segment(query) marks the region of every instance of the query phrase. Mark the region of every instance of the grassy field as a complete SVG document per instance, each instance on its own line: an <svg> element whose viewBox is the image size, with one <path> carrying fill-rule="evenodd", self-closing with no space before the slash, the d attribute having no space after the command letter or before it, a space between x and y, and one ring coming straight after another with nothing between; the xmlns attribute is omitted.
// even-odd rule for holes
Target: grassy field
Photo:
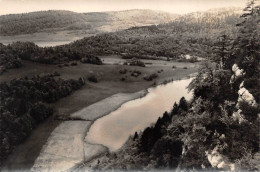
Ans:
<svg viewBox="0 0 260 172"><path fill-rule="evenodd" d="M120 65L119 61L123 61L117 56L107 56L102 58L106 64L100 65L84 64L80 63L76 66L72 66L59 68L58 66L52 65L47 65L30 62L24 62L24 66L22 68L10 70L0 76L0 82L8 82L13 79L26 76L39 75L56 71L60 73L62 78L67 79L83 77L86 79L86 84L82 89L75 92L71 95L60 100L53 104L55 114L37 127L25 142L17 147L13 154L7 159L4 168L9 169L26 168L30 168L39 154L42 147L46 142L50 134L61 121L56 120L55 116L61 116L65 117L74 112L110 96L117 93L133 93L150 87L156 82L158 84L166 80L172 80L180 79L196 72L199 66L199 63L186 63L159 61L143 61L150 64L146 67L126 66ZM158 73L158 78L153 81L145 81L142 77L146 74L148 75L163 69L163 72ZM98 84L87 81L88 76L95 74L99 80ZM142 74L138 77L133 77L129 71L140 70ZM127 69L128 71L126 74L120 74L119 69ZM126 77L126 81L121 81L122 76ZM172 68L173 65L178 68ZM183 67L187 67L187 69L183 69Z"/></svg>

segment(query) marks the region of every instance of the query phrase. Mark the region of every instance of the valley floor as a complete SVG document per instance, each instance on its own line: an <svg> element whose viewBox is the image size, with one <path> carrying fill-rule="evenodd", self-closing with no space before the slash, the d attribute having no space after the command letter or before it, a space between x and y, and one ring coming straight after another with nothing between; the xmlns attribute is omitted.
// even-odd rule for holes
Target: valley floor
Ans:
<svg viewBox="0 0 260 172"><path fill-rule="evenodd" d="M73 131L78 133L78 138L83 138L84 134L95 119L107 114L112 110L113 110L129 99L121 101L114 100L116 106L111 106L112 108L106 112L102 112L102 115L99 114L91 119L79 120L80 125L75 121L69 121L63 122L63 120L68 120L70 115L82 109L102 100L113 95L120 93L134 93L148 88L155 84L154 81L146 81L142 78L145 74L149 75L159 70L163 69L163 72L157 74L160 76L156 79L156 84L161 83L167 80L177 80L196 72L199 66L199 63L187 63L169 62L156 60L148 63L147 67L125 66L121 65L121 59L117 56L112 56L108 57L101 57L105 63L104 65L79 64L76 66L72 66L60 68L53 65L46 65L29 62L24 62L24 66L20 69L10 70L2 75L0 82L7 82L14 78L46 73L50 73L56 71L61 74L60 78L69 79L75 79L81 77L87 78L89 76L94 74L98 77L99 81L98 83L92 83L87 81L85 86L80 90L73 93L72 95L68 96L53 104L55 110L55 114L37 127L26 141L17 147L11 156L7 160L4 165L4 169L12 170L17 169L30 169L43 148L47 146L46 141L49 139L54 137L52 133L56 132L61 133L67 142L72 139L76 142L75 137L70 136ZM129 71L133 71L136 70L141 71L142 74L138 77L133 77ZM78 131L73 129L74 124L82 126L85 132L77 132ZM126 69L128 70L127 74L120 74L119 69ZM122 76L126 78L126 81L121 81ZM173 65L178 68L172 68ZM95 107L102 109L103 107ZM187 69L182 68L187 66ZM71 132L66 133L67 130Z"/></svg>

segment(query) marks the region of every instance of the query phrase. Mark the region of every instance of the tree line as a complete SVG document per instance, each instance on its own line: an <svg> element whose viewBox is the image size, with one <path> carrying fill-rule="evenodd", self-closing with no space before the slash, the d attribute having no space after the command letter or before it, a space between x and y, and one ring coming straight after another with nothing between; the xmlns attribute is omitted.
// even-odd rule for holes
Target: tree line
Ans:
<svg viewBox="0 0 260 172"><path fill-rule="evenodd" d="M0 84L0 144L0 165L6 157L11 153L15 146L25 140L36 126L51 115L53 114L53 109L49 104L55 102L63 97L66 97L74 91L80 89L85 83L81 77L77 80L72 79L66 80L60 78L56 78L60 75L57 73L53 74L48 74L41 76L38 75L31 78L26 77L12 80L10 83L4 83Z"/></svg>
<svg viewBox="0 0 260 172"><path fill-rule="evenodd" d="M0 44L0 73L2 73L10 69L14 68L18 68L22 66L22 60L26 60L40 63L49 64L61 64L66 63L70 61L80 61L83 63L87 63L101 65L102 63L101 59L98 57L92 54L90 54L82 49L75 47L71 48L62 46L52 47L40 47L35 44L31 42L18 42L20 41L12 43L6 46L2 44Z"/></svg>

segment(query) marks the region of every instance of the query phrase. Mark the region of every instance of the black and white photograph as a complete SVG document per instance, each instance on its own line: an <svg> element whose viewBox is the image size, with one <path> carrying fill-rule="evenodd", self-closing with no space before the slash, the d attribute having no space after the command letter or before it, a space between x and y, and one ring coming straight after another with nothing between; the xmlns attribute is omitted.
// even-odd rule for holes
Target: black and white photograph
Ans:
<svg viewBox="0 0 260 172"><path fill-rule="evenodd" d="M154 172L175 171L181 172L222 171L260 171L260 0L0 0L0 172L102 172L110 171L121 172L150 171Z"/></svg>

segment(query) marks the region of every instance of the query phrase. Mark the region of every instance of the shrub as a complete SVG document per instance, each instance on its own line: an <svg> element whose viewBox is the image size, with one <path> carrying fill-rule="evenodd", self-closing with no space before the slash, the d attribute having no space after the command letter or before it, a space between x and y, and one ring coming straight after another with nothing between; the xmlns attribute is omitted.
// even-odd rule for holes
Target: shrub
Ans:
<svg viewBox="0 0 260 172"><path fill-rule="evenodd" d="M126 74L127 73L127 69L123 69L118 72L121 74Z"/></svg>
<svg viewBox="0 0 260 172"><path fill-rule="evenodd" d="M136 66L145 67L145 63L141 61L136 59L137 58L133 58L129 61L129 65L132 66Z"/></svg>
<svg viewBox="0 0 260 172"><path fill-rule="evenodd" d="M83 58L81 58L80 62L83 63L87 63L101 65L102 63L101 59L98 57L91 55L89 55Z"/></svg>
<svg viewBox="0 0 260 172"><path fill-rule="evenodd" d="M148 76L144 76L144 80L149 81L151 81L159 76L158 75L157 73L154 73Z"/></svg>
<svg viewBox="0 0 260 172"><path fill-rule="evenodd" d="M77 64L77 62L73 62L69 65L74 66L78 65Z"/></svg>
<svg viewBox="0 0 260 172"><path fill-rule="evenodd" d="M30 112L30 114L37 123L43 122L42 121L51 115L52 115L53 111L54 110L48 107L44 104L41 102L37 102L39 103L34 104Z"/></svg>
<svg viewBox="0 0 260 172"><path fill-rule="evenodd" d="M141 73L141 72L137 70L134 70L131 74L131 76L137 77L142 74Z"/></svg>
<svg viewBox="0 0 260 172"><path fill-rule="evenodd" d="M97 83L98 81L97 77L94 75L92 75L88 77L88 80L91 82Z"/></svg>
<svg viewBox="0 0 260 172"><path fill-rule="evenodd" d="M53 76L60 76L60 72L59 74L56 70L53 74Z"/></svg>

